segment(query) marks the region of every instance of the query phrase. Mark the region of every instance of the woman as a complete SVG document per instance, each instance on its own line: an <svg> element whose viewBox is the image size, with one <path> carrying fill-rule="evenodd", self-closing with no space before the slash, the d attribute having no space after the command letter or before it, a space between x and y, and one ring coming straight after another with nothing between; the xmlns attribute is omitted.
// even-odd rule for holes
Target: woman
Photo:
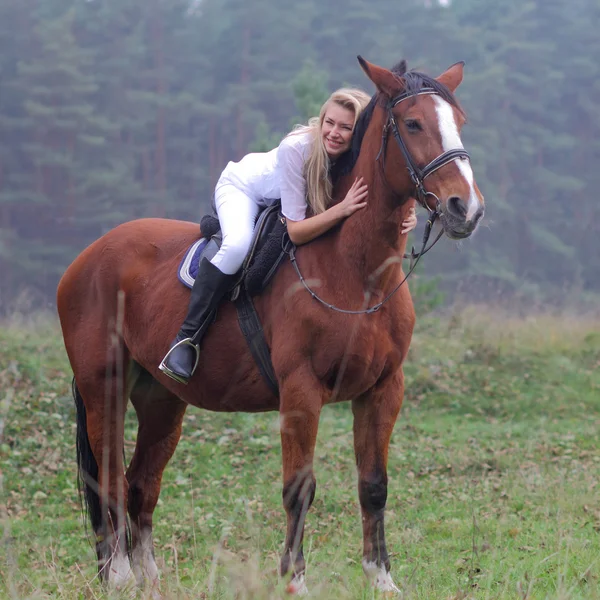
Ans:
<svg viewBox="0 0 600 600"><path fill-rule="evenodd" d="M215 189L215 201L223 238L220 250L211 260L202 259L191 294L187 317L159 368L175 380L185 384L194 372L199 356L199 344L207 326L206 319L225 293L242 264L250 246L255 222L260 209L281 198L282 212L286 219L289 237L294 244L299 245L309 242L367 205L368 190L362 179L358 177L343 200L332 206L332 184L330 171L333 164L350 149L354 128L361 113L371 99L366 93L357 89L342 88L333 93L322 107L318 118L311 119L308 125L299 127L286 136L278 147L266 153L251 153L237 163L229 162L222 174ZM407 233L416 226L416 217L413 208L410 216L403 224L402 233Z"/></svg>

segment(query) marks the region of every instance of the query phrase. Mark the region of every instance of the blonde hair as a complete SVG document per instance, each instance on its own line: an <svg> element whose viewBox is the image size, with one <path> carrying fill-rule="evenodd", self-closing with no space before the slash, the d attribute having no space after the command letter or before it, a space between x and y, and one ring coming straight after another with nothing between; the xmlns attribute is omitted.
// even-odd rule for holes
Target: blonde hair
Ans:
<svg viewBox="0 0 600 600"><path fill-rule="evenodd" d="M332 102L354 112L354 119L353 130L361 114L370 101L370 96L360 89L352 88L340 88L334 92L322 106L318 117L311 118L307 125L297 127L291 134L308 133L312 136L313 142L310 154L305 163L303 175L306 181L307 203L312 215L320 214L329 208L332 200L332 182L329 176L330 160L325 148L321 133L323 124L327 110Z"/></svg>

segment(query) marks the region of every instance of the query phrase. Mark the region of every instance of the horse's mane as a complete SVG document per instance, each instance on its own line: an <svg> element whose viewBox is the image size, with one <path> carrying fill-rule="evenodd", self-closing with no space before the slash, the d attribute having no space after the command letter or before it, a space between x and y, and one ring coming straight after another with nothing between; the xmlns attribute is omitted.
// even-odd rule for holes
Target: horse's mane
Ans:
<svg viewBox="0 0 600 600"><path fill-rule="evenodd" d="M364 137L372 118L376 106L385 104L385 98L377 91L372 97L369 103L362 112L356 124L350 149L332 166L331 171L332 181L334 185L341 177L350 173L356 164ZM410 94L415 94L424 88L432 88L444 100L464 114L454 95L446 86L427 74L414 70L408 71L406 61L402 60L394 66L391 70L398 80L404 82L404 91Z"/></svg>

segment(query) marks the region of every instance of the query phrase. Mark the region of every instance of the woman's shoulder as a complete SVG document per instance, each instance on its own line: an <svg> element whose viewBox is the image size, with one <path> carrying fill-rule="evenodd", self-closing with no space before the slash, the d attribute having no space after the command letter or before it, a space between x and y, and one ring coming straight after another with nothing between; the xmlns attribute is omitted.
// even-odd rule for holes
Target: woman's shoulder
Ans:
<svg viewBox="0 0 600 600"><path fill-rule="evenodd" d="M312 146L312 135L310 131L296 130L298 131L293 131L285 137L284 137L279 146L279 151L283 150L285 152L289 150L304 153L304 150Z"/></svg>

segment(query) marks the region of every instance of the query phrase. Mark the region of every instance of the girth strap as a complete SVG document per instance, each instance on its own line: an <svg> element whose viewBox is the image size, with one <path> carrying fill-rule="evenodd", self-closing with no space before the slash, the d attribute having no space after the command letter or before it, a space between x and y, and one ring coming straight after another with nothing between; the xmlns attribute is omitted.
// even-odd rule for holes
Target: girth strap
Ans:
<svg viewBox="0 0 600 600"><path fill-rule="evenodd" d="M262 376L275 396L279 396L279 390L270 355L270 350L264 336L264 333L253 303L245 288L243 286L235 302L240 328L244 335L251 353L257 365Z"/></svg>

